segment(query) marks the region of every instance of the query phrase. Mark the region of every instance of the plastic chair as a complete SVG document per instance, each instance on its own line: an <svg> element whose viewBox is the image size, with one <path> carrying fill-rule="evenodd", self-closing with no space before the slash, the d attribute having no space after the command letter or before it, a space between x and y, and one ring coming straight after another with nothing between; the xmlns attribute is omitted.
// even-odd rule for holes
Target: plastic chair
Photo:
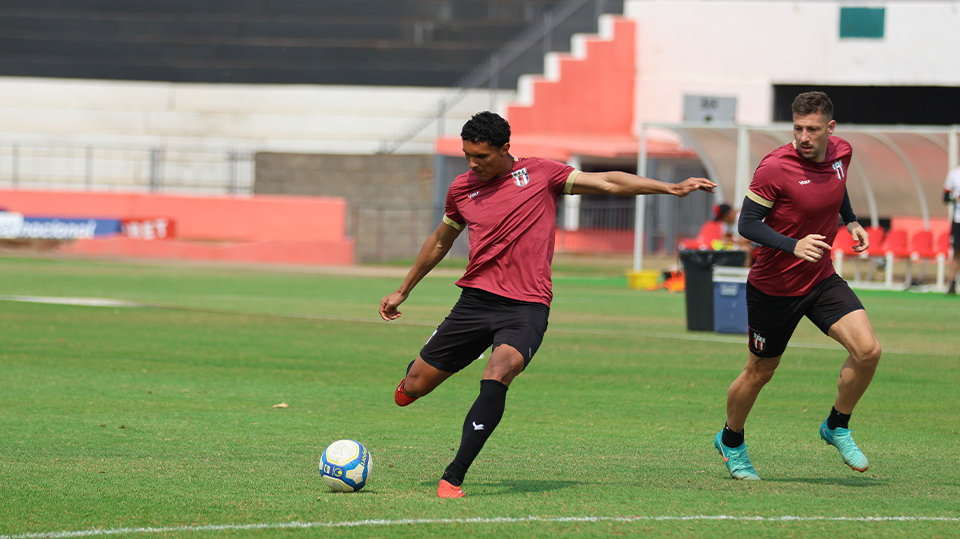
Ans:
<svg viewBox="0 0 960 539"><path fill-rule="evenodd" d="M864 228L868 235L868 240L870 247L868 247L867 252L861 253L861 257L865 258L869 256L869 252L872 248L874 252L880 252L880 249L885 238L885 231L883 227L879 226L869 226Z"/></svg>
<svg viewBox="0 0 960 539"><path fill-rule="evenodd" d="M890 230L885 236L883 242L882 251L886 259L885 276L885 285L889 288L893 288L893 267L895 259L900 258L909 258L910 253L908 247L908 233L904 230ZM909 279L906 284L909 286Z"/></svg>
<svg viewBox="0 0 960 539"><path fill-rule="evenodd" d="M935 258L934 247L934 242L933 233L928 230L923 230L918 232L911 238L909 248L911 260L918 260L922 258Z"/></svg>
<svg viewBox="0 0 960 539"><path fill-rule="evenodd" d="M950 242L952 232L948 231L941 234L937 239L934 245L934 252L935 256L941 254L942 254L946 257L949 257L951 247Z"/></svg>
<svg viewBox="0 0 960 539"><path fill-rule="evenodd" d="M943 289L945 284L945 278L946 262L950 257L951 246L950 243L951 232L947 231L938 236L936 241L933 245L932 250L932 256L937 262L937 274L936 285L938 289Z"/></svg>
<svg viewBox="0 0 960 539"><path fill-rule="evenodd" d="M833 247L835 266L837 273L842 275L843 260L848 257L855 259L854 282L861 282L861 260L868 260L871 256L870 251L876 253L881 252L885 231L881 226L870 226L863 228L868 236L868 249L863 252L857 252L853 249L858 244L844 226L840 226ZM874 267L869 264L866 280L872 280Z"/></svg>

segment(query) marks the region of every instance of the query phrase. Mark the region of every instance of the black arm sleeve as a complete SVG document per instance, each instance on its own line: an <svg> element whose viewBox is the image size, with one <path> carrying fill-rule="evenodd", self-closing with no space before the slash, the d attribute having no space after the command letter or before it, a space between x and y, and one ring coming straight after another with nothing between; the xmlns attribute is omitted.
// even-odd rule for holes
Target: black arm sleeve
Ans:
<svg viewBox="0 0 960 539"><path fill-rule="evenodd" d="M786 252L793 254L798 240L782 235L762 221L770 210L748 198L744 197L738 223L738 234L754 242Z"/></svg>
<svg viewBox="0 0 960 539"><path fill-rule="evenodd" d="M840 208L840 215L842 220L844 224L848 224L857 221L857 217L853 212L848 193L845 188L843 203Z"/></svg>

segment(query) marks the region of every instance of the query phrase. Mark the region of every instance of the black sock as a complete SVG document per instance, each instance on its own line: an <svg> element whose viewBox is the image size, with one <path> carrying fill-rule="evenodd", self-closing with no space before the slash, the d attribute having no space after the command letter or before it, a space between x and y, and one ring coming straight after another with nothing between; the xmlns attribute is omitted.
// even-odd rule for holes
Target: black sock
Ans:
<svg viewBox="0 0 960 539"><path fill-rule="evenodd" d="M838 428L838 427L847 429L848 427L851 414L842 414L832 407L830 414L827 419L827 427L832 430Z"/></svg>
<svg viewBox="0 0 960 539"><path fill-rule="evenodd" d="M406 372L405 376L409 375L409 373L412 367L416 360L414 360L410 362L406 370Z"/></svg>
<svg viewBox="0 0 960 539"><path fill-rule="evenodd" d="M445 470L443 478L455 486L461 485L467 471L487 440L499 423L503 415L505 407L505 399L508 387L497 380L481 380L481 386L479 395L466 417L464 422L461 443L454 461Z"/></svg>
<svg viewBox="0 0 960 539"><path fill-rule="evenodd" d="M724 445L731 448L735 448L738 447L744 443L744 438L745 430L737 431L732 430L729 426L725 425L722 434L721 440Z"/></svg>

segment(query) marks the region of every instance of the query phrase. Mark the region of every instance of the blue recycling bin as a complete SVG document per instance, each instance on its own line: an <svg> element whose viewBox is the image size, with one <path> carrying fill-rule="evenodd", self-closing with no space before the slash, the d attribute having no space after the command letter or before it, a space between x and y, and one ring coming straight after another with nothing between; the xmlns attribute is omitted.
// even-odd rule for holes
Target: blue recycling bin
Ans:
<svg viewBox="0 0 960 539"><path fill-rule="evenodd" d="M749 268L726 267L718 266L713 269L713 291L714 331L718 333L727 333L748 334L748 321L746 301L746 285Z"/></svg>

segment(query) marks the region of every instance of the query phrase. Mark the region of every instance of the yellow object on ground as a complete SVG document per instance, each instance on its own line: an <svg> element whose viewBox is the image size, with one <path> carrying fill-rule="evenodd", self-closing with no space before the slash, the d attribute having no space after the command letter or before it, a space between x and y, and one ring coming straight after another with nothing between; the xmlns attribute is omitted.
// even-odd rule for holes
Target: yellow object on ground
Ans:
<svg viewBox="0 0 960 539"><path fill-rule="evenodd" d="M628 285L631 289L640 290L650 290L656 287L658 283L659 272L655 270L644 270L637 272L627 272Z"/></svg>

